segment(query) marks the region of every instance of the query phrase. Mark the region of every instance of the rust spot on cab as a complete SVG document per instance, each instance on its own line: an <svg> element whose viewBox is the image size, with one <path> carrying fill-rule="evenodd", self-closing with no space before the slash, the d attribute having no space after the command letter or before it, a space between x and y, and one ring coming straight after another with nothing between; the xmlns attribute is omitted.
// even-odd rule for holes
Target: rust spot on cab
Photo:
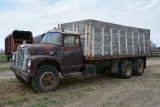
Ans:
<svg viewBox="0 0 160 107"><path fill-rule="evenodd" d="M47 51L49 51L53 49L53 47L48 45L49 44L41 44L42 48L46 50Z"/></svg>

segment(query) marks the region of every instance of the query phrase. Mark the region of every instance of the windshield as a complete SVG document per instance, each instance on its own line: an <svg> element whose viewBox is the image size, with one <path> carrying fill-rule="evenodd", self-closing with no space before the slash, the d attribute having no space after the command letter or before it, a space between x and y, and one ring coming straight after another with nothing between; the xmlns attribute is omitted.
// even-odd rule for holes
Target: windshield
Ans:
<svg viewBox="0 0 160 107"><path fill-rule="evenodd" d="M44 36L44 37L41 42L42 43L47 43L51 44L62 45L62 34L61 33L49 32L51 33L46 33Z"/></svg>

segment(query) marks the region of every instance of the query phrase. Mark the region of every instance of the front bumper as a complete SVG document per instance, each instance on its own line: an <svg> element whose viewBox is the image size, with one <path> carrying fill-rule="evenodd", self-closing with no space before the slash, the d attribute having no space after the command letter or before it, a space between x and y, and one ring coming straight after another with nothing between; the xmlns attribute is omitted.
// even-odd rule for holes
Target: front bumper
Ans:
<svg viewBox="0 0 160 107"><path fill-rule="evenodd" d="M12 71L16 74L21 77L26 81L29 82L29 75L23 71L19 69L12 65L10 67L11 71Z"/></svg>

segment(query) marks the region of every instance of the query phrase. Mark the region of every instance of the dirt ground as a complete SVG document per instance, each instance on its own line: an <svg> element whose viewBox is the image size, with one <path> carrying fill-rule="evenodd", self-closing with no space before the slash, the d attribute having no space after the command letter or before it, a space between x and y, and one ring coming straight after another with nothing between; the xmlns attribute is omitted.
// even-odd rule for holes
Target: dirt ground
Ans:
<svg viewBox="0 0 160 107"><path fill-rule="evenodd" d="M9 70L0 70L0 106L5 107L12 107L16 106L21 107L160 107L160 100L159 102L160 96L160 58L149 58L147 61L147 68L142 76L133 76L129 79L120 79L114 76L110 75L100 75L85 77L80 79L76 78L62 78L56 91L45 93L36 93L31 87L26 84L22 84L18 82L15 78L14 74ZM9 67L10 63L0 62L0 68L4 68L4 66Z"/></svg>

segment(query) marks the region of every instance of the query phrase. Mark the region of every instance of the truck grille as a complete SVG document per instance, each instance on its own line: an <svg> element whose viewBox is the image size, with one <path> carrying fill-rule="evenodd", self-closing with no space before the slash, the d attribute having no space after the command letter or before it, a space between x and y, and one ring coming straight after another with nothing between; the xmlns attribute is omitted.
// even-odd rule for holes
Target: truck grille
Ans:
<svg viewBox="0 0 160 107"><path fill-rule="evenodd" d="M29 55L28 51L24 48L19 48L16 56L16 67L17 67L22 70L25 71L26 62Z"/></svg>

